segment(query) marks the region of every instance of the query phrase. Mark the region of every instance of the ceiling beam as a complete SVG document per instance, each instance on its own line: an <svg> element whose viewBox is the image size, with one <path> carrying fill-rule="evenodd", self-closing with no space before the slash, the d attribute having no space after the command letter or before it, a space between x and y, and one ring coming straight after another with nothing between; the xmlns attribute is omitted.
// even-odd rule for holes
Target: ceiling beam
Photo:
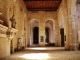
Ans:
<svg viewBox="0 0 80 60"><path fill-rule="evenodd" d="M58 9L58 7L49 7L45 8L47 7L41 8L31 8L27 7L27 9Z"/></svg>
<svg viewBox="0 0 80 60"><path fill-rule="evenodd" d="M36 10L32 9L30 10L29 8L28 11L58 11L56 10L46 10L48 9L43 10L42 8L42 10L34 9Z"/></svg>
<svg viewBox="0 0 80 60"><path fill-rule="evenodd" d="M63 1L61 0L23 0L26 1Z"/></svg>
<svg viewBox="0 0 80 60"><path fill-rule="evenodd" d="M77 4L80 4L80 0L77 0Z"/></svg>
<svg viewBox="0 0 80 60"><path fill-rule="evenodd" d="M26 8L30 11L55 11L59 8Z"/></svg>

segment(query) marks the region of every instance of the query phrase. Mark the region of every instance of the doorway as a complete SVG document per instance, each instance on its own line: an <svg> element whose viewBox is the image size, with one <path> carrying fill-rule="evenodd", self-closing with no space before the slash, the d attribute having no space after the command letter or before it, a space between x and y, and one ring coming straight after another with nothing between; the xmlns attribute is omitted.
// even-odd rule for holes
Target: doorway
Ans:
<svg viewBox="0 0 80 60"><path fill-rule="evenodd" d="M10 42L10 54L14 53L13 52L13 38Z"/></svg>
<svg viewBox="0 0 80 60"><path fill-rule="evenodd" d="M62 28L60 29L61 39L61 47L64 47L64 28Z"/></svg>
<svg viewBox="0 0 80 60"><path fill-rule="evenodd" d="M49 43L49 28L46 27L45 30L46 39L46 43Z"/></svg>
<svg viewBox="0 0 80 60"><path fill-rule="evenodd" d="M39 37L38 39L39 35L39 28L38 27L34 27L33 32L33 44L38 44L39 42Z"/></svg>

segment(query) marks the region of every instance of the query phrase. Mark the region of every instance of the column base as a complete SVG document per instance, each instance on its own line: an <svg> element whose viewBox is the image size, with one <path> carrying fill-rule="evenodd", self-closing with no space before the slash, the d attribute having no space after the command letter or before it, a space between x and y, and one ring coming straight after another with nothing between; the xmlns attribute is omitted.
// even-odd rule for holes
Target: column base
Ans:
<svg viewBox="0 0 80 60"><path fill-rule="evenodd" d="M78 44L72 44L74 45L65 46L65 50L74 51L78 50Z"/></svg>
<svg viewBox="0 0 80 60"><path fill-rule="evenodd" d="M72 44L74 45L70 46L70 50L73 51L77 51L78 49L78 44Z"/></svg>

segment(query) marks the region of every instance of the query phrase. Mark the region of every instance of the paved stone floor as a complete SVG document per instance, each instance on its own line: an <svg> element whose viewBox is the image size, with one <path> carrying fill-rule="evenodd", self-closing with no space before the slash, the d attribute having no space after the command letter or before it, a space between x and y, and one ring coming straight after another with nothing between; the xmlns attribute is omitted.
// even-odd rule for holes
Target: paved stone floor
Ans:
<svg viewBox="0 0 80 60"><path fill-rule="evenodd" d="M1 60L80 60L80 51L68 51L62 50L58 49L60 50L57 49L57 51L53 49L54 50L49 50L45 49L47 50L43 49L41 50L37 50L37 47L34 51L31 47L31 49L29 48L27 49L26 49L22 51L17 52L11 55L10 56L3 59ZM62 47L61 49L63 49Z"/></svg>

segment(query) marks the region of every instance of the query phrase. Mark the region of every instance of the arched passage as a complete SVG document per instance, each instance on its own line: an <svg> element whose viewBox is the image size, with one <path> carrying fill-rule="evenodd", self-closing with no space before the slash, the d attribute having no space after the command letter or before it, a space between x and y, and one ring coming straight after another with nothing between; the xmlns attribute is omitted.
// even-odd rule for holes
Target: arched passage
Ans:
<svg viewBox="0 0 80 60"><path fill-rule="evenodd" d="M45 36L46 43L49 43L49 39L50 35L49 37L50 33L49 35L50 31L48 30L50 30L47 26L45 29L45 34L46 38Z"/></svg>
<svg viewBox="0 0 80 60"><path fill-rule="evenodd" d="M38 27L34 27L33 30L33 44L38 44L39 42L39 28Z"/></svg>
<svg viewBox="0 0 80 60"><path fill-rule="evenodd" d="M45 41L46 43L55 44L55 26L53 25L53 21L49 20L48 19L45 23Z"/></svg>
<svg viewBox="0 0 80 60"><path fill-rule="evenodd" d="M63 43L65 42L64 39L64 28L62 28L60 29L61 41L61 47L64 47L65 44Z"/></svg>
<svg viewBox="0 0 80 60"><path fill-rule="evenodd" d="M32 20L30 23L30 46L40 43L38 42L39 38L38 40L39 36L39 26L38 28L39 24L37 20Z"/></svg>

